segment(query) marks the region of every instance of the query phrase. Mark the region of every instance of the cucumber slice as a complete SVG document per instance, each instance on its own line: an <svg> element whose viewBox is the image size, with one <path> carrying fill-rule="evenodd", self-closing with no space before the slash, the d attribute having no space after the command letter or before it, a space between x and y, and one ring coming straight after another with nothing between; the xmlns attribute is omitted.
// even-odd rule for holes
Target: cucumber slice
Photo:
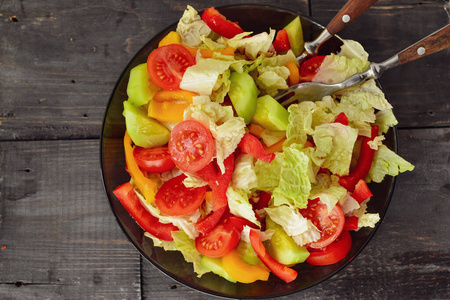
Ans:
<svg viewBox="0 0 450 300"><path fill-rule="evenodd" d="M153 97L155 93L160 89L150 78L149 74L147 70L147 65L148 64L144 63L137 66L130 70L130 74L128 83L127 88L128 101L135 106L139 106L147 104Z"/></svg>
<svg viewBox="0 0 450 300"><path fill-rule="evenodd" d="M289 41L291 48L291 49L296 56L298 56L303 52L304 44L303 33L302 28L301 21L299 16L298 16L287 25L283 28L287 31Z"/></svg>
<svg viewBox="0 0 450 300"><path fill-rule="evenodd" d="M123 101L124 108L123 115L125 119L126 128L129 135L133 142L138 146L149 148L161 146L167 144L169 140L170 134L169 130L161 124L158 121L147 116L147 110L143 107L136 107L127 101Z"/></svg>
<svg viewBox="0 0 450 300"><path fill-rule="evenodd" d="M291 265L301 263L305 261L308 257L309 253L306 247L302 247L298 246L292 238L288 235L286 233L282 227L267 217L266 220L266 228L275 230L271 238L267 244L267 250L270 255L276 260L281 263L287 265Z"/></svg>
<svg viewBox="0 0 450 300"><path fill-rule="evenodd" d="M243 260L247 263L253 265L257 265L262 262L261 261L254 250L251 244L243 241L241 240L238 245L236 249L242 257Z"/></svg>
<svg viewBox="0 0 450 300"><path fill-rule="evenodd" d="M258 95L258 90L256 85L252 77L247 73L232 72L230 76L231 85L228 94L238 116L244 118L246 124L249 124L252 118L255 111L256 104L256 100Z"/></svg>
<svg viewBox="0 0 450 300"><path fill-rule="evenodd" d="M220 258L215 258L204 256L203 256L200 262L200 265L206 269L210 270L212 272L217 275L218 275L231 282L236 283L236 282L237 281L230 277L223 267L222 264L222 259Z"/></svg>
<svg viewBox="0 0 450 300"><path fill-rule="evenodd" d="M284 131L287 129L289 113L285 108L272 97L267 95L257 98L255 112L253 116L252 123L259 125L268 130L275 131Z"/></svg>

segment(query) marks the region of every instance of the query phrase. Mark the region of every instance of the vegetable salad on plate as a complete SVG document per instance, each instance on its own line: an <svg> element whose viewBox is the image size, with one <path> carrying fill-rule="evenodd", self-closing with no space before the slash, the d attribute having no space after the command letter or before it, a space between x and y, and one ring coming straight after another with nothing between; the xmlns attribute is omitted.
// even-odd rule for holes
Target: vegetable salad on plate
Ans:
<svg viewBox="0 0 450 300"><path fill-rule="evenodd" d="M379 213L367 213L367 204L372 195L367 182L379 183L387 176L395 176L414 167L383 144L384 136L397 122L390 105L375 81L371 80L316 101L305 101L284 107L273 98L277 93L291 85L306 81L339 82L369 67L368 55L359 43L346 39L338 54L312 56L299 64L295 58L303 52L303 39L300 18L295 18L284 28L255 33L247 31L212 7L200 14L188 5L175 30L168 33L148 56L147 62L137 65L130 71L127 89L128 100L123 103L126 131L124 138L126 169L132 179L114 189L114 194L155 245L169 251L180 251L199 277L208 272L212 272L232 282L250 283L259 280L268 280L271 273L289 283L298 276L293 266L300 263L319 265L334 264L346 257L352 246L351 232L366 227L374 227L380 219Z"/></svg>

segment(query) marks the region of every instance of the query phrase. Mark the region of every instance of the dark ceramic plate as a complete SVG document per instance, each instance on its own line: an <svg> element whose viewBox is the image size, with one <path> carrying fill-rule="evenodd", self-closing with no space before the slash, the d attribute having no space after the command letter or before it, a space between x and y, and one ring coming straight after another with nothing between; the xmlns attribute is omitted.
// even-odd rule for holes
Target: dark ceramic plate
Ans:
<svg viewBox="0 0 450 300"><path fill-rule="evenodd" d="M338 263L328 266L312 266L306 263L295 266L299 274L296 280L287 284L272 274L268 282L259 281L251 284L231 283L211 273L205 274L199 279L193 271L192 265L184 260L181 253L172 251L167 252L158 247L154 247L152 241L144 236L144 232L135 222L122 206L113 194L113 190L130 179L125 170L123 139L125 128L124 119L122 115L123 101L127 100L126 89L130 70L135 66L146 61L147 57L151 51L157 47L159 40L176 27L176 23L149 41L135 56L130 62L121 75L114 89L108 105L104 119L101 141L101 165L105 189L113 212L121 228L139 252L149 261L163 272L179 282L202 292L219 296L233 298L267 298L286 295L306 289L327 279L350 263L371 239L380 223L374 228L367 228L352 233L353 245L347 257ZM220 12L233 21L238 21L243 29L257 33L266 31L270 28L281 29L298 15L286 10L265 6L254 6L242 5L219 8ZM369 212L378 212L383 219L389 204L394 186L394 178L388 177L383 183L369 185L374 195L369 204ZM323 27L309 18L301 16L305 40L312 40L322 31ZM387 134L385 144L391 149L396 150L396 133L395 128ZM335 52L338 48L341 41L337 38L332 38L323 49Z"/></svg>

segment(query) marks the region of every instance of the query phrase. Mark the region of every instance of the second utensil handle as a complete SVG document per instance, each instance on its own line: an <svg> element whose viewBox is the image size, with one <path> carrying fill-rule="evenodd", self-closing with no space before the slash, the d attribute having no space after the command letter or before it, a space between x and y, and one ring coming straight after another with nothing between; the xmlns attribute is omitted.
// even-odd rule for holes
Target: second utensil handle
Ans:
<svg viewBox="0 0 450 300"><path fill-rule="evenodd" d="M349 0L342 8L338 13L331 21L326 28L331 35L333 35L339 32L364 12L375 3L379 0Z"/></svg>
<svg viewBox="0 0 450 300"><path fill-rule="evenodd" d="M448 25L440 29L405 49L398 53L398 57L400 64L403 64L442 50L450 47L450 23Z"/></svg>

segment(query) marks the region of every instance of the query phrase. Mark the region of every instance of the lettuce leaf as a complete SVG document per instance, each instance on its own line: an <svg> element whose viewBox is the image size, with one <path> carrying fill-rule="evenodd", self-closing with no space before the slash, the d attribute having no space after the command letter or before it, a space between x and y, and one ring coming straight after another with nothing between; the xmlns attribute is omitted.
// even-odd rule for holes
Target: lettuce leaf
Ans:
<svg viewBox="0 0 450 300"><path fill-rule="evenodd" d="M198 277L200 277L204 274L210 271L210 270L203 267L200 263L202 256L197 250L195 246L195 240L191 239L185 232L181 231L173 231L172 234L173 240L175 243L177 251L180 251L187 262L193 263L194 270L197 274Z"/></svg>
<svg viewBox="0 0 450 300"><path fill-rule="evenodd" d="M230 184L232 187L245 190L248 194L252 190L256 188L258 184L258 179L255 172L254 167L254 159L251 155L243 153L238 156L235 161L234 171L232 177Z"/></svg>
<svg viewBox="0 0 450 300"><path fill-rule="evenodd" d="M295 209L286 205L282 205L280 206L265 208L265 210L270 218L276 223L280 225L288 235L292 237L295 242L300 246L302 246L308 243L315 241L319 239L321 235L320 231L315 227L311 221L303 217L298 211L298 209Z"/></svg>
<svg viewBox="0 0 450 300"><path fill-rule="evenodd" d="M334 54L329 54L331 55L327 55L322 63L312 81L314 82L331 83L335 83L340 82L344 80L357 73L363 72L368 68L370 63L357 58L350 58Z"/></svg>
<svg viewBox="0 0 450 300"><path fill-rule="evenodd" d="M336 204L341 202L345 198L347 194L347 190L338 183L339 177L334 175L330 175L323 173L317 175L317 183L312 185L310 196L310 199L320 198L321 202L327 205L328 212L330 213L333 209Z"/></svg>
<svg viewBox="0 0 450 300"><path fill-rule="evenodd" d="M286 204L298 208L306 208L309 194L311 189L311 185L308 174L309 159L307 155L293 145L293 146L284 148L284 157L281 166L281 170L279 184L273 191L272 197L275 206Z"/></svg>
<svg viewBox="0 0 450 300"><path fill-rule="evenodd" d="M230 211L233 215L239 216L248 220L251 222L260 226L260 222L256 218L252 205L249 203L249 199L248 195L244 190L240 189L236 189L232 187L228 187L226 194L228 199L228 204Z"/></svg>
<svg viewBox="0 0 450 300"><path fill-rule="evenodd" d="M375 152L374 158L369 174L370 179L375 182L379 183L383 180L386 175L395 176L402 172L408 171L412 171L415 167L413 165L388 148L384 145L380 145Z"/></svg>
<svg viewBox="0 0 450 300"><path fill-rule="evenodd" d="M181 37L182 44L192 47L196 47L202 42L201 37L204 36L208 36L211 32L211 30L201 18L196 10L192 7L188 5L177 25L176 31Z"/></svg>
<svg viewBox="0 0 450 300"><path fill-rule="evenodd" d="M283 145L285 146L289 146L294 143L298 144L301 146L303 146L307 140L308 136L313 133L312 124L313 111L317 105L313 102L309 101L305 101L298 104L293 104L288 107L289 116L288 121L289 121L286 132L286 140Z"/></svg>
<svg viewBox="0 0 450 300"><path fill-rule="evenodd" d="M386 109L376 113L376 119L374 123L374 125L378 125L379 127L379 131L383 133L387 133L390 127L392 127L398 124L398 122L392 110L393 109Z"/></svg>
<svg viewBox="0 0 450 300"><path fill-rule="evenodd" d="M248 37L249 33L247 32L237 35L228 41L228 45L236 49L240 49L244 51L245 55L252 60L256 59L259 53L267 53L271 46L272 46L272 42L275 36L275 30L271 29L269 33L264 32Z"/></svg>
<svg viewBox="0 0 450 300"><path fill-rule="evenodd" d="M358 135L358 130L348 126L338 123L327 123L315 127L313 134L314 141L316 145L316 151L315 155L319 158L324 158L323 167L328 168L333 173L341 176L348 174L350 167L354 145Z"/></svg>
<svg viewBox="0 0 450 300"><path fill-rule="evenodd" d="M267 163L261 160L256 161L254 170L257 177L257 189L268 192L272 192L279 184L284 154L282 153L276 153L275 157L271 163Z"/></svg>

